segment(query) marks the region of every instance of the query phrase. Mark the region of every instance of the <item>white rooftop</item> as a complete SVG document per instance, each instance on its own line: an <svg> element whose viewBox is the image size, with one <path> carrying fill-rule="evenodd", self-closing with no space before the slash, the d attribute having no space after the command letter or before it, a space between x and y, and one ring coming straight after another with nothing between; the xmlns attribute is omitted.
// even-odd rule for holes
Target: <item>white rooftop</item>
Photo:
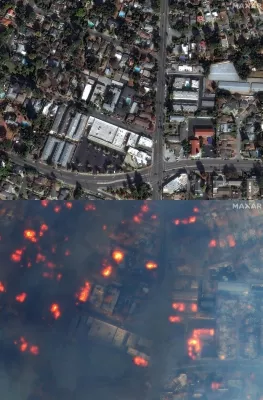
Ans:
<svg viewBox="0 0 263 400"><path fill-rule="evenodd" d="M146 138L148 137L141 136L138 143L138 146L144 147L150 149L153 147L153 143L152 139Z"/></svg>
<svg viewBox="0 0 263 400"><path fill-rule="evenodd" d="M175 192L179 192L187 189L188 179L188 178L187 174L182 174L178 177L177 177L170 182L165 185L163 189L164 194L165 193L172 194Z"/></svg>
<svg viewBox="0 0 263 400"><path fill-rule="evenodd" d="M136 146L139 135L135 133L130 133L130 135L127 142L127 146L130 146L134 147Z"/></svg>
<svg viewBox="0 0 263 400"><path fill-rule="evenodd" d="M151 160L151 156L150 156L146 153L138 150L134 148L130 147L127 152L127 154L131 156L134 162L140 167L147 166L149 161Z"/></svg>

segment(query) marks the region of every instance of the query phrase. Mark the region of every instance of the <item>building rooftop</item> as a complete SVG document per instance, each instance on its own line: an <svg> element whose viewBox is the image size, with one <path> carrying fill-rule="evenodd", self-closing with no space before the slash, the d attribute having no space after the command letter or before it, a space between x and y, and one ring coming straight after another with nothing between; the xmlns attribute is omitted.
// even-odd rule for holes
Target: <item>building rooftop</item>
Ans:
<svg viewBox="0 0 263 400"><path fill-rule="evenodd" d="M210 80L218 81L223 80L221 81L239 82L240 80L239 76L235 68L233 63L231 62L226 61L226 62L217 63L212 65L211 64L210 71L208 78Z"/></svg>

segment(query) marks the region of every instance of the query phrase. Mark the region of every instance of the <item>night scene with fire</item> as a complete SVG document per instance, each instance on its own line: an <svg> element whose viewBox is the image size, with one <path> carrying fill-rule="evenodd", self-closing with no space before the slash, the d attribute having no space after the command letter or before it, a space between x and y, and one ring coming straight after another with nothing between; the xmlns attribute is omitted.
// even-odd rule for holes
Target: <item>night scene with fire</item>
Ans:
<svg viewBox="0 0 263 400"><path fill-rule="evenodd" d="M197 398L204 400L260 400L263 395L263 384L260 376L263 363L263 276L262 263L263 213L260 209L241 210L233 209L231 202L122 202L60 202L43 200L39 202L2 202L0 206L0 383L2 398L6 400L71 400L81 398L101 400L193 400Z"/></svg>

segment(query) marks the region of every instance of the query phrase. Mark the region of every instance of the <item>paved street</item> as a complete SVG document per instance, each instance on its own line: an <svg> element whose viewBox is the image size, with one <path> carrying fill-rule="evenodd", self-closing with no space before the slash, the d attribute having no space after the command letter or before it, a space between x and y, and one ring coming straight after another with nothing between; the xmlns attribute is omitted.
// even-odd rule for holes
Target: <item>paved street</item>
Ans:
<svg viewBox="0 0 263 400"><path fill-rule="evenodd" d="M125 173L107 175L101 174L96 175L84 174L80 174L69 171L55 169L51 166L38 162L23 159L17 155L11 154L9 159L21 166L28 165L34 167L40 172L47 175L53 173L57 179L74 186L77 181L81 184L83 188L95 192L101 188L105 188L108 186L116 187L121 186L123 182L127 182L127 174ZM225 165L232 165L240 172L243 170L247 170L251 169L256 161L254 160L241 160L235 159L231 160L213 159L202 159L201 161L206 171L211 171L215 168L221 168ZM164 163L162 174L162 179L165 180L180 170L187 169L187 171L196 170L198 161L194 160L181 160L170 163ZM139 171L144 181L150 183L154 186L156 182L156 176L151 175L151 168L150 167L139 170ZM133 178L133 173L129 173L130 177Z"/></svg>
<svg viewBox="0 0 263 400"><path fill-rule="evenodd" d="M166 53L166 37L168 18L168 1L166 0L161 2L160 19L160 37L159 66L157 80L156 110L156 128L155 133L153 137L154 141L151 176L151 181L153 188L153 200L160 200L162 196L161 186L163 179L163 126L165 119L164 113L165 95L165 75Z"/></svg>

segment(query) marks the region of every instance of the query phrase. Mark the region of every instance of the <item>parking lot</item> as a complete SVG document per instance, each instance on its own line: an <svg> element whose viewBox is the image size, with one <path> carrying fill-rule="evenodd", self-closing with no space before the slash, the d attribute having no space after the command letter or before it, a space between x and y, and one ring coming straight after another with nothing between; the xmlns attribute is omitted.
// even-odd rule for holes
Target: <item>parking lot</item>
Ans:
<svg viewBox="0 0 263 400"><path fill-rule="evenodd" d="M97 145L90 142L87 138L83 138L77 149L73 159L73 166L81 172L106 173L112 173L117 172L122 170L121 166L124 160L124 156L115 152L105 148L103 149Z"/></svg>

